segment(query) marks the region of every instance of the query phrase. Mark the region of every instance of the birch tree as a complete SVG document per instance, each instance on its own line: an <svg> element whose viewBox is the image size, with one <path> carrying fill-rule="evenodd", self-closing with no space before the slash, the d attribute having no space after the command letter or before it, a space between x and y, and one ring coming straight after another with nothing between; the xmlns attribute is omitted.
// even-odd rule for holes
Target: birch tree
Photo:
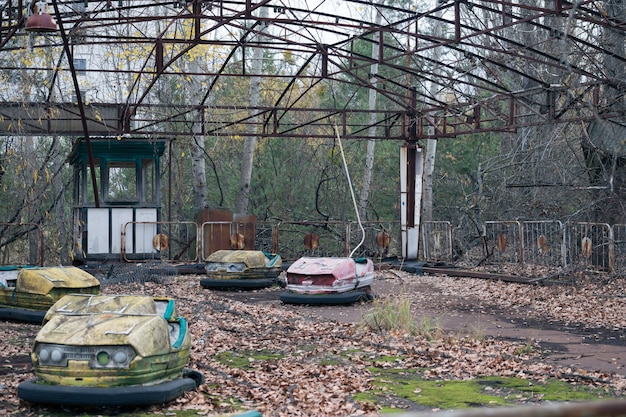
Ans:
<svg viewBox="0 0 626 417"><path fill-rule="evenodd" d="M374 165L374 161L376 144L375 140L369 139L367 142L366 156L358 208L359 206L359 215L362 220L367 220L367 209L371 183L372 173ZM371 86L369 90L368 107L371 112L369 115L369 123L368 136L374 136L376 132L376 114L372 111L376 109L377 91L376 93L377 82L379 50L378 42L373 40L371 48L372 61L373 63L370 68L370 76ZM375 26L379 26L381 21L381 15L378 9L375 7Z"/></svg>
<svg viewBox="0 0 626 417"><path fill-rule="evenodd" d="M252 170L257 139L256 133L256 123L259 117L255 115L251 118L247 128L247 133L242 152L242 156L241 171L239 185L239 192L236 203L236 213L246 214L249 208L251 180L252 176ZM251 66L251 71L252 75L249 88L249 103L252 108L256 107L260 102L261 80L260 76L263 66L264 49L256 47L253 52L253 56ZM257 35L261 44L264 38L263 34L267 29L267 25L262 24ZM267 18L267 8L263 6L260 10L260 19Z"/></svg>
<svg viewBox="0 0 626 417"><path fill-rule="evenodd" d="M433 175L435 167L435 162L437 151L437 139L429 139L427 142L424 163L423 183L422 194L422 205L421 222L433 221ZM444 35L442 25L436 25L434 29L434 34L435 38L440 38ZM440 58L440 48L432 48L432 58L433 62L439 62ZM429 92L431 97L437 96L437 84L431 83L429 87ZM436 68L432 72L436 74Z"/></svg>

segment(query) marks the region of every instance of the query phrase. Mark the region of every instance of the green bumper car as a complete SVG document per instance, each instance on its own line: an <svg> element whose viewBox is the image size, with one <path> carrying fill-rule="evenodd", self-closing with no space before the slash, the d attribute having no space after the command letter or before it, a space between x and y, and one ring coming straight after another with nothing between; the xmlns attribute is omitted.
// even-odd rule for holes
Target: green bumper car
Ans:
<svg viewBox="0 0 626 417"><path fill-rule="evenodd" d="M269 287L275 284L278 276L282 271L282 260L279 254L269 254L262 251L248 250L219 250L210 255L207 260L205 267L207 278L200 280L201 287L209 289L222 289L251 290Z"/></svg>
<svg viewBox="0 0 626 417"><path fill-rule="evenodd" d="M36 380L24 382L18 386L18 396L23 400L35 403L76 406L140 406L164 403L172 400L187 391L193 390L204 381L202 374L186 368L190 356L191 338L185 319L176 315L174 299L127 295L68 295L57 302L46 314L43 325L36 337L31 355Z"/></svg>
<svg viewBox="0 0 626 417"><path fill-rule="evenodd" d="M57 301L65 295L74 293L91 294L99 294L100 284L98 280L90 274L78 268L72 266L64 267L20 267L5 266L0 269L0 319L5 319L37 323L41 323L48 309Z"/></svg>

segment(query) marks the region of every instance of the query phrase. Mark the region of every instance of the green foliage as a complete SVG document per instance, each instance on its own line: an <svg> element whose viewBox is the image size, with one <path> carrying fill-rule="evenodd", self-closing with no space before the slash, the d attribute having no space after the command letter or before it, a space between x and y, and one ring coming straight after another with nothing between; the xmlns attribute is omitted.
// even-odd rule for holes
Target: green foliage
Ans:
<svg viewBox="0 0 626 417"><path fill-rule="evenodd" d="M457 140L447 140L438 142L433 186L436 191L434 195L434 213L436 213L436 220L452 220L459 215L460 211L470 209L480 203L486 196L491 188L491 182L496 182L498 187L502 180L502 170L491 171L493 162L497 161L500 151L500 137L496 134L480 134L470 136Z"/></svg>
<svg viewBox="0 0 626 417"><path fill-rule="evenodd" d="M26 138L8 137L0 140L0 191L2 195L0 202L0 220L9 223L33 223L39 225L44 234L46 257L54 262L59 257L61 237L68 234L71 230L70 224L71 208L71 188L67 189L72 173L65 169L65 160L71 145L70 140L43 138ZM9 246L1 247L3 263L33 263L37 260L35 232L29 236L23 234L24 227L10 230L3 230L3 243L11 242ZM57 230L60 225L68 226L63 230Z"/></svg>

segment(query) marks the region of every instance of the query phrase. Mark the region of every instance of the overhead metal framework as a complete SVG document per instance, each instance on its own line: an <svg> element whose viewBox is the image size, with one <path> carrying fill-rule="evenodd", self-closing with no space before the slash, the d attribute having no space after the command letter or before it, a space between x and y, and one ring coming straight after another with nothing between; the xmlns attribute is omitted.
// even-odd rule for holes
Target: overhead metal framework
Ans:
<svg viewBox="0 0 626 417"><path fill-rule="evenodd" d="M0 135L34 135L166 137L198 135L280 137L333 137L335 126L345 138L408 140L454 137L488 131L514 132L521 127L620 117L625 78L623 71L608 73L605 64L612 59L611 68L624 69L623 38L626 21L620 2L545 0L504 1L444 0L436 3L344 0L200 0L184 1L96 0L49 1L1 0L0 11ZM37 10L45 10L54 18L59 30L40 32L26 31L26 21ZM250 85L260 85L260 99L250 99ZM601 42L597 39L621 39L621 44ZM367 99L375 91L375 105Z"/></svg>

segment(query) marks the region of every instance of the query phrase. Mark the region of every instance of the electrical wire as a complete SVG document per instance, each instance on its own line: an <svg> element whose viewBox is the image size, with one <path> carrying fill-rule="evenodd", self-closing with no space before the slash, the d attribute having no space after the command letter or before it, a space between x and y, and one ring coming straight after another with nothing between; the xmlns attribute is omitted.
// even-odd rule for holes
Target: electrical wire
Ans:
<svg viewBox="0 0 626 417"><path fill-rule="evenodd" d="M335 134L338 141L343 163L351 194L358 223L362 233L362 237L359 243L351 252L349 256L351 259L356 251L363 243L365 239L365 231L361 221L356 200L346 160L343 148L341 139L336 125L334 125Z"/></svg>

